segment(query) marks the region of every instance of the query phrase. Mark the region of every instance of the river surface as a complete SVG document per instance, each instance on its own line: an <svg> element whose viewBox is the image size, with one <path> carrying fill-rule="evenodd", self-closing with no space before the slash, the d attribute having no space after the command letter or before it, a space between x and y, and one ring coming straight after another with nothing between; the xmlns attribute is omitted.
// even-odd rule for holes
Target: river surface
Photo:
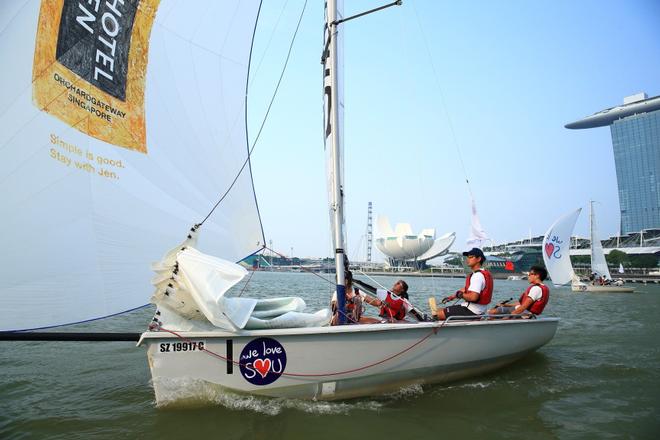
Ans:
<svg viewBox="0 0 660 440"><path fill-rule="evenodd" d="M554 288L545 314L562 318L555 338L540 350L503 369L481 376L450 384L406 388L387 396L336 402L316 402L232 396L218 396L201 407L156 408L144 349L128 342L0 342L0 439L175 439L184 438L251 439L344 439L402 436L406 438L510 438L561 439L659 438L660 426L660 285L636 285L636 294L573 293L568 289ZM304 297L311 311L326 305L332 285L319 278L305 273L255 273L242 296L297 295ZM142 331L153 315L153 309L145 308L117 317L63 328L58 331ZM411 300L424 310L429 295L441 298L462 285L459 279L409 278ZM495 281L495 301L517 296L527 286L525 281ZM390 287L396 278L378 277L379 282Z"/></svg>

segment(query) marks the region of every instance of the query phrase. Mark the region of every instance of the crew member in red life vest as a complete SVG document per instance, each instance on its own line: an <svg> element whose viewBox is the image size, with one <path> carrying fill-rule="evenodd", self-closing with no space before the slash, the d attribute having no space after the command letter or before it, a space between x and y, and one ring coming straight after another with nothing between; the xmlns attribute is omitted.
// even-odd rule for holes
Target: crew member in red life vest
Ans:
<svg viewBox="0 0 660 440"><path fill-rule="evenodd" d="M540 315L543 311L549 300L549 288L542 283L547 277L547 271L544 267L538 266L532 266L528 274L529 286L517 302L502 304L498 304L498 306L488 311L490 315L504 314L519 315Z"/></svg>
<svg viewBox="0 0 660 440"><path fill-rule="evenodd" d="M493 278L489 271L482 268L482 266L487 259L480 248L474 248L462 254L466 257L467 265L471 268L472 272L466 278L465 286L454 294L443 299L443 303L458 299L462 301L458 304L442 308L436 310L435 315L438 320L444 320L451 316L476 316L485 314L492 297L493 287Z"/></svg>
<svg viewBox="0 0 660 440"><path fill-rule="evenodd" d="M364 303L374 306L379 308L379 315L381 319L362 317L360 323L389 322L403 321L408 313L413 316L418 320L423 321L427 320L423 313L415 308L410 302L408 298L408 284L403 280L399 280L395 282L391 289L387 290L383 289L378 289L355 278L354 282L365 290L375 295L375 297L362 293Z"/></svg>

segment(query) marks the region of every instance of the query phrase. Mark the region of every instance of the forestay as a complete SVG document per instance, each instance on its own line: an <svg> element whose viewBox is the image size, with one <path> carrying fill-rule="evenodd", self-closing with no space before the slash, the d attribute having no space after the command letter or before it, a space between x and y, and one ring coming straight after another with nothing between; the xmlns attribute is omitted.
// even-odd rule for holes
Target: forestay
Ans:
<svg viewBox="0 0 660 440"><path fill-rule="evenodd" d="M245 98L251 45L260 1L197 1L151 0L115 2L47 1L42 2L7 0L0 2L0 57L3 75L0 84L0 181L4 189L0 212L3 222L0 240L6 252L0 270L4 284L0 291L0 331L45 327L108 316L146 304L151 293L149 264L159 259L166 248L184 238L191 224L201 220L247 164L224 201L203 227L199 249L234 262L262 248L264 240L256 204L248 159Z"/></svg>

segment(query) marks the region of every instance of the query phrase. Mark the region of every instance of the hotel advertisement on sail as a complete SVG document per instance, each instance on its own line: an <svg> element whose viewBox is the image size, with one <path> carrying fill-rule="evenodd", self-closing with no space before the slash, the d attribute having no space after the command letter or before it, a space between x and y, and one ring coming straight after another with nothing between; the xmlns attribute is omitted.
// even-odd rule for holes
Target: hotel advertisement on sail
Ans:
<svg viewBox="0 0 660 440"><path fill-rule="evenodd" d="M102 141L147 154L144 102L144 92L150 33L157 8L160 0L44 0L41 4L35 48L33 71L33 98L35 105L77 130Z"/></svg>

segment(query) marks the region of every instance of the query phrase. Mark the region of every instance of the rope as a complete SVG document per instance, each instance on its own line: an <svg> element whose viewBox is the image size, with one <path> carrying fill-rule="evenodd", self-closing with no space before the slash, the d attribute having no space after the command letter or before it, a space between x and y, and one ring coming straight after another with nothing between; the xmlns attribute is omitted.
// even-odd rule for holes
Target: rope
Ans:
<svg viewBox="0 0 660 440"><path fill-rule="evenodd" d="M323 277L317 273L300 265L297 266L304 271L312 274L333 285L335 285L335 282L326 278ZM278 252L264 245L264 249L268 250L285 259L285 260L293 262L293 260Z"/></svg>
<svg viewBox="0 0 660 440"><path fill-rule="evenodd" d="M280 86L289 61L292 50L307 4L307 0L305 1L297 23L288 51L283 68L272 96L261 124L254 141L243 164L230 185L218 201L206 216L199 224L200 226L212 215L215 210L227 196L234 186L240 176L249 162L255 148L262 132Z"/></svg>
<svg viewBox="0 0 660 440"><path fill-rule="evenodd" d="M282 376L293 377L313 377L336 376L351 373L368 369L384 363L397 357L409 351L429 338L445 325L446 321L445 321L437 327L432 328L430 332L419 340L406 348L387 357L381 360L358 367L346 370L336 372L320 373L281 373ZM230 362L234 365L247 367L247 365L221 355L205 348L202 351L213 357L220 359L227 362ZM185 337L174 331L161 327L160 330L169 333L186 342L192 342L190 339Z"/></svg>
<svg viewBox="0 0 660 440"><path fill-rule="evenodd" d="M363 275L371 281L378 285L381 288L385 290L389 290L381 284L376 280L368 275L364 272L359 269L356 271Z"/></svg>
<svg viewBox="0 0 660 440"><path fill-rule="evenodd" d="M457 138L451 118L447 106L445 97L439 80L438 75L429 46L427 38L425 33L417 10L414 1L412 4L418 26L420 31L434 76L436 86L438 90L443 111L445 112L453 142L455 148L461 165L470 196L474 199L468 176L462 156Z"/></svg>
<svg viewBox="0 0 660 440"><path fill-rule="evenodd" d="M244 285L242 289L238 295L240 298L246 289L255 271L253 271L255 270L251 271L249 276Z"/></svg>

